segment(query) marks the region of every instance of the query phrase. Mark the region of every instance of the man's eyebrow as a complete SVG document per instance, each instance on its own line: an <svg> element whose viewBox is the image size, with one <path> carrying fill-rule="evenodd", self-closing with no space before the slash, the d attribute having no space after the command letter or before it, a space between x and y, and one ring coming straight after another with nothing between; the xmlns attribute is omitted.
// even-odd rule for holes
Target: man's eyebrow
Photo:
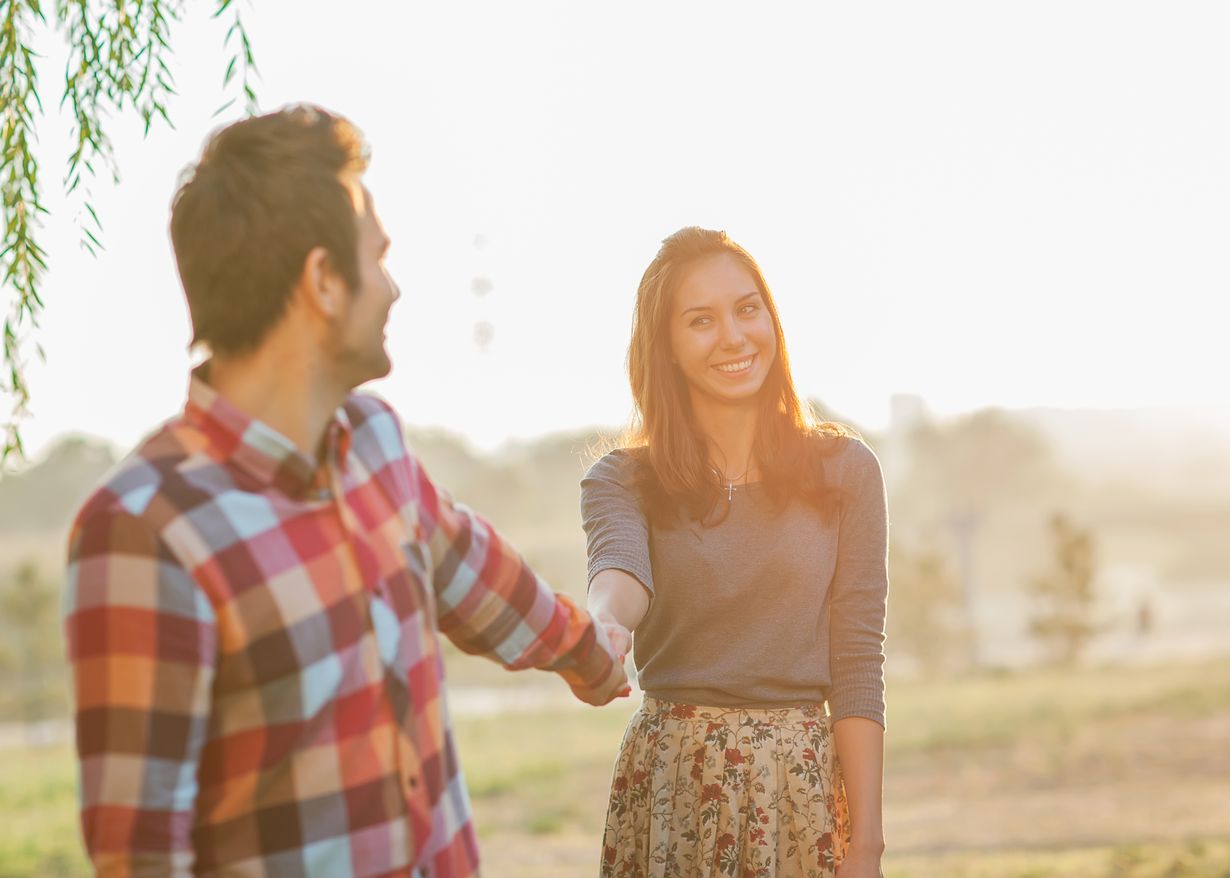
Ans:
<svg viewBox="0 0 1230 878"><path fill-rule="evenodd" d="M735 303L736 305L747 299L754 297L760 297L761 293L757 290L745 294L737 299ZM685 314L695 311L707 311L711 310L711 306L699 306L687 309L680 313Z"/></svg>

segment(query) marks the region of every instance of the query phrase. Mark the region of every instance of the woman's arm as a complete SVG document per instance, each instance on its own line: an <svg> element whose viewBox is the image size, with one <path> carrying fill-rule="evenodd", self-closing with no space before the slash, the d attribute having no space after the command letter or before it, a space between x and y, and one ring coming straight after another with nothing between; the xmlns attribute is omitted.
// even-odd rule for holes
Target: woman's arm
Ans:
<svg viewBox="0 0 1230 878"><path fill-rule="evenodd" d="M631 643L631 633L645 616L650 603L649 593L636 577L620 569L608 568L598 572L590 582L587 603L589 612L599 624L604 626L614 652L621 656L626 655Z"/></svg>
<svg viewBox="0 0 1230 878"><path fill-rule="evenodd" d="M649 528L631 485L634 462L626 452L612 452L595 463L581 481L581 502L582 524L586 533L589 576L588 608L592 616L605 627L608 637L616 651L625 654L631 643L631 632L646 616L653 594L652 572L649 556Z"/></svg>
<svg viewBox="0 0 1230 878"><path fill-rule="evenodd" d="M838 760L843 776L851 823L851 836L846 858L837 873L838 878L877 878L880 874L880 862L885 846L883 829L882 802L884 747L884 729L875 721L860 716L852 716L833 723Z"/></svg>
<svg viewBox="0 0 1230 878"><path fill-rule="evenodd" d="M851 821L851 838L846 860L836 874L841 878L877 878L885 845L882 814L884 759L884 708L883 649L888 587L887 570L888 516L883 476L873 452L861 442L851 447L844 485L850 495L841 516L837 565L831 585L830 648L832 683L828 699L833 722L838 758L844 778Z"/></svg>

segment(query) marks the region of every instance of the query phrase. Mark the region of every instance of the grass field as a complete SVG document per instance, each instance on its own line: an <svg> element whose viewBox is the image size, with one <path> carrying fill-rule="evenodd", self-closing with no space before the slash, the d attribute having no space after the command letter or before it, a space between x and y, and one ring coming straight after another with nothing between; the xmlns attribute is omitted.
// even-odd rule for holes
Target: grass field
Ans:
<svg viewBox="0 0 1230 878"><path fill-rule="evenodd" d="M1193 665L1006 674L927 683L898 683L890 687L886 819L890 851L885 864L888 878L1230 878L1230 661ZM596 874L596 855L611 762L632 703L599 710L566 707L458 720L459 737L487 865L486 874L498 878L574 878ZM86 875L77 833L73 763L69 747L0 750L0 878Z"/></svg>

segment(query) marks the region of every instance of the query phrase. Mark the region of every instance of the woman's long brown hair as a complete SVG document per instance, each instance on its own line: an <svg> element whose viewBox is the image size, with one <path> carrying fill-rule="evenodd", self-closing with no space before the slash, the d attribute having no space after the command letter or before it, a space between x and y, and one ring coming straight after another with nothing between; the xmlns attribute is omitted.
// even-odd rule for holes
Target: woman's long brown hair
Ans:
<svg viewBox="0 0 1230 878"><path fill-rule="evenodd" d="M759 395L760 404L753 453L769 496L779 504L794 496L804 497L827 517L834 513L840 498L825 482L822 458L836 451L842 439L856 435L849 427L833 422L818 422L799 399L791 375L785 342L777 310L761 269L751 255L723 232L688 226L667 237L642 277L638 290L627 364L635 406L634 420L622 443L632 449L640 462L637 484L648 517L667 526L689 519L707 523L722 519L722 489L708 461L708 444L693 415L687 382L672 360L669 323L675 294L689 268L700 260L725 253L737 259L753 277L773 323L777 351Z"/></svg>

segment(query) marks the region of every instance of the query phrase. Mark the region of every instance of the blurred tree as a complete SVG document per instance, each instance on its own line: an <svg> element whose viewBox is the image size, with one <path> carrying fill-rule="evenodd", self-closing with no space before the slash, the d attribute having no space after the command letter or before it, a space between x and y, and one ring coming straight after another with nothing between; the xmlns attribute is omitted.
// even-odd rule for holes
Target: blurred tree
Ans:
<svg viewBox="0 0 1230 878"><path fill-rule="evenodd" d="M66 700L66 683L59 625L58 602L55 586L43 578L34 562L24 562L0 579L0 617L4 636L0 640L0 716L30 725L62 714Z"/></svg>
<svg viewBox="0 0 1230 878"><path fill-rule="evenodd" d="M910 507L910 519L949 522L955 517L979 516L1008 499L1019 500L1044 496L1050 487L1066 482L1049 442L1041 432L999 409L985 409L943 424L926 421L914 428L907 438L908 470L894 497L897 508Z"/></svg>
<svg viewBox="0 0 1230 878"><path fill-rule="evenodd" d="M37 533L64 533L71 523L72 516L99 480L115 464L116 456L109 445L79 436L61 438L46 452L42 459L19 472L7 473L0 481L0 533L13 536Z"/></svg>
<svg viewBox="0 0 1230 878"><path fill-rule="evenodd" d="M1044 434L1003 410L985 409L953 420L937 422L922 418L899 436L889 436L885 459L897 467L890 494L895 535L907 546L950 546L959 584L970 658L976 663L984 660L987 638L995 638L997 631L988 627L988 594L1005 591L1022 580L1035 568L1031 560L1045 536L1030 529L1072 485Z"/></svg>
<svg viewBox="0 0 1230 878"><path fill-rule="evenodd" d="M1096 569L1094 539L1089 530L1078 527L1061 514L1055 514L1051 521L1051 533L1054 552L1054 565L1051 571L1032 580L1029 588L1040 608L1031 620L1030 629L1046 646L1052 661L1061 664L1073 664L1099 628L1094 618L1097 597L1094 587Z"/></svg>
<svg viewBox="0 0 1230 878"><path fill-rule="evenodd" d="M889 573L891 588L888 618L888 637L893 651L900 650L913 658L922 674L929 675L966 669L970 662L970 631L963 609L963 600L959 580L942 554L931 548L916 552L894 542L889 553Z"/></svg>
<svg viewBox="0 0 1230 878"><path fill-rule="evenodd" d="M69 48L61 105L71 109L75 147L68 158L64 184L70 194L81 188L85 210L80 225L82 247L94 254L100 247L101 223L92 205L89 184L103 166L118 183L118 164L107 131L113 116L132 109L142 120L147 134L155 116L170 124L166 106L174 90L174 78L167 63L171 25L181 19L187 0L109 0L105 4L80 0L54 0L55 25ZM32 32L47 25L42 0L3 0L0 6L0 286L11 299L4 319L0 371L0 391L11 397L0 463L23 452L18 423L28 410L29 396L21 353L26 329L36 329L43 304L39 291L48 262L36 234L47 209L42 204L40 166L35 154L37 118L44 114ZM223 78L225 87L238 77L248 113L256 111L256 97L250 81L257 71L248 36L235 0L214 0L216 17L229 14L232 20L224 41L230 56Z"/></svg>

